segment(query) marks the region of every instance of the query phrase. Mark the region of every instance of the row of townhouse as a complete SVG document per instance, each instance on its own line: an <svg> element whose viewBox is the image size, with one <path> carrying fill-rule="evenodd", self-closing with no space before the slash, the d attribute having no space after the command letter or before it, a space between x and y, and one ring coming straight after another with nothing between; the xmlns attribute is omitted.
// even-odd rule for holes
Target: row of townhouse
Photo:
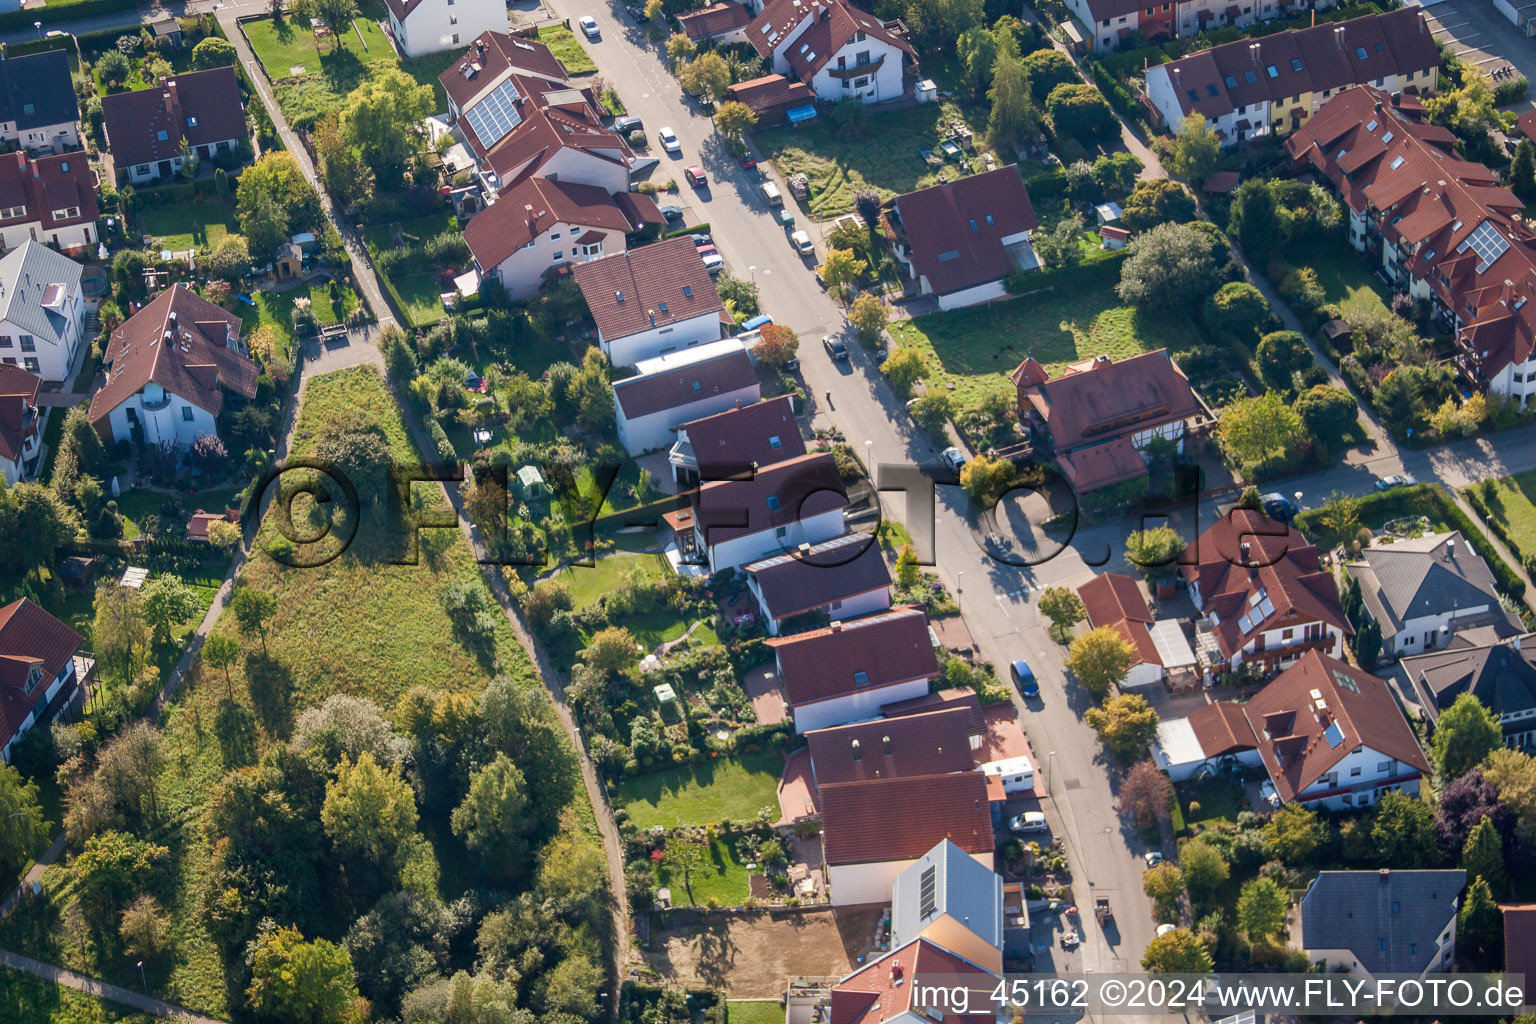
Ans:
<svg viewBox="0 0 1536 1024"><path fill-rule="evenodd" d="M1297 15L1309 10L1322 10L1336 6L1336 0L1166 0L1066 0L1068 9L1086 30L1083 36L1094 53L1111 52L1138 38L1154 41L1178 37L1183 38L1221 27L1243 28L1261 22Z"/></svg>
<svg viewBox="0 0 1536 1024"><path fill-rule="evenodd" d="M1415 6L1394 11L1222 44L1149 69L1145 75L1145 100L1168 129L1176 132L1187 117L1198 114L1210 123L1225 145L1292 133L1306 123L1329 99L1355 86L1369 85L1389 93L1430 94L1437 88L1440 54L1423 11Z"/></svg>
<svg viewBox="0 0 1536 1024"><path fill-rule="evenodd" d="M1380 260L1380 272L1397 292L1433 302L1443 329L1455 332L1459 352L1454 363L1468 384L1525 404L1536 391L1536 308L1528 302L1536 291L1536 237L1520 214L1524 204L1507 189L1490 167L1460 158L1449 130L1424 123L1417 104L1362 86L1335 97L1285 143L1293 162L1323 178L1348 208L1350 245Z"/></svg>

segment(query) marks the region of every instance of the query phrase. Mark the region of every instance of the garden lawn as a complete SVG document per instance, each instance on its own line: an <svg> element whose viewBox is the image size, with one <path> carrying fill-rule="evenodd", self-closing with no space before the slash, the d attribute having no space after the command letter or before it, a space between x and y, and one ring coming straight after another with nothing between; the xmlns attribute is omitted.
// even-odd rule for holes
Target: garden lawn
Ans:
<svg viewBox="0 0 1536 1024"><path fill-rule="evenodd" d="M970 119L959 105L945 101L936 105L922 104L896 111L871 115L865 137L851 141L839 139L829 117L824 115L791 129L757 132L753 140L766 158L773 160L782 174L805 173L810 179L809 212L813 218L824 219L853 210L856 191L866 186L876 188L884 199L937 183L941 172L955 178L956 166L951 164L942 169L930 168L917 150L937 146L942 136L937 126L959 119L969 122L974 130L984 124L984 114Z"/></svg>
<svg viewBox="0 0 1536 1024"><path fill-rule="evenodd" d="M202 201L145 208L140 216L142 232L155 237L155 248L181 251L215 247L228 234L238 229L234 203L212 199Z"/></svg>
<svg viewBox="0 0 1536 1024"><path fill-rule="evenodd" d="M132 489L125 491L116 499L119 513L125 518L125 539L133 539L140 534L139 522L147 515L158 514L161 506L172 497L179 498L189 515L200 508L212 512L221 512L232 506L240 491L236 488L220 488L189 494L178 493L174 495L166 492L148 489Z"/></svg>
<svg viewBox="0 0 1536 1024"><path fill-rule="evenodd" d="M777 788L785 761L777 748L761 752L725 757L697 764L690 764L624 780L619 787L617 800L638 828L696 826L717 822L726 818L738 820L754 818L764 806L774 808L777 817Z"/></svg>
<svg viewBox="0 0 1536 1024"><path fill-rule="evenodd" d="M286 289L278 291L259 291L246 296L251 302L237 301L236 310L242 318L242 334L248 339L257 326L270 325L276 329L286 349L290 350L293 343L292 318L292 306L296 298L306 295L311 299L316 321L321 325L343 323L351 311L357 308L360 300L352 289L344 284L339 287L339 299L332 301L329 286L318 284L310 286Z"/></svg>
<svg viewBox="0 0 1536 1024"><path fill-rule="evenodd" d="M1414 487L1401 487L1384 492L1376 492L1358 499L1357 511L1359 523L1342 536L1323 522L1325 510L1320 508L1304 512L1296 519L1295 525L1310 541L1321 549L1328 550L1353 538L1353 534L1362 526L1378 531L1389 521L1413 515L1422 515L1429 518L1429 532L1442 532L1460 528L1443 518L1431 491L1435 484L1420 484Z"/></svg>
<svg viewBox="0 0 1536 1024"><path fill-rule="evenodd" d="M663 555L657 553L613 555L596 559L592 566L568 566L559 573L557 578L565 582L569 589L575 607L580 608L594 603L604 595L612 592L624 583L635 569L641 569L649 576L661 578L671 571Z"/></svg>
<svg viewBox="0 0 1536 1024"><path fill-rule="evenodd" d="M1340 304L1360 296L1373 297L1383 309L1390 309L1390 296L1372 270L1372 265L1363 255L1346 245L1310 245L1282 255L1284 261L1296 267L1308 266L1314 269L1324 290L1327 302Z"/></svg>
<svg viewBox="0 0 1536 1024"><path fill-rule="evenodd" d="M539 41L545 44L557 58L561 60L572 75L580 75L596 72L597 66L573 31L563 25L548 25L540 28L538 32Z"/></svg>
<svg viewBox="0 0 1536 1024"><path fill-rule="evenodd" d="M1095 266L1082 268L1065 283L1059 281L1052 290L968 308L930 314L892 325L890 332L896 343L912 344L923 350L939 373L928 381L929 386L949 386L961 408L973 407L989 391L1013 396L1015 389L1006 376L1027 356L1034 356L1053 377L1069 364L1104 354L1116 360L1165 347L1176 353L1192 348L1203 340L1188 318L1143 313L1122 303L1113 291L1119 272L1119 260L1105 260Z"/></svg>
<svg viewBox="0 0 1536 1024"><path fill-rule="evenodd" d="M41 980L6 967L0 967L0 1019L18 1024L153 1024L157 1018L127 1010L116 1003L74 991L61 985Z"/></svg>
<svg viewBox="0 0 1536 1024"><path fill-rule="evenodd" d="M442 113L448 110L446 93L439 79L440 74L461 58L464 48L454 47L446 51L414 58L402 58L399 66L419 84L431 85L434 90L434 111Z"/></svg>
<svg viewBox="0 0 1536 1024"><path fill-rule="evenodd" d="M767 1000L732 1000L727 1003L727 1024L784 1024L785 1010L777 1001Z"/></svg>
<svg viewBox="0 0 1536 1024"><path fill-rule="evenodd" d="M407 318L411 326L419 328L435 325L446 316L442 299L443 290L435 273L423 273L391 278L382 274L394 288L401 313Z"/></svg>
<svg viewBox="0 0 1536 1024"><path fill-rule="evenodd" d="M693 871L685 886L683 871L673 869L663 862L654 866L658 886L671 888L672 905L723 906L741 906L749 894L749 872L731 844L715 839L710 845L703 863Z"/></svg>
<svg viewBox="0 0 1536 1024"><path fill-rule="evenodd" d="M1491 501L1486 490L1478 487L1478 493L1482 495L1490 513L1523 553L1536 551L1536 470L1494 480Z"/></svg>
<svg viewBox="0 0 1536 1024"><path fill-rule="evenodd" d="M1222 823L1235 823L1242 808L1242 784L1232 778L1214 778L1209 780L1182 784L1177 787L1177 796L1187 825L1191 827L1198 825L1209 827Z"/></svg>
<svg viewBox="0 0 1536 1024"><path fill-rule="evenodd" d="M339 105L345 96L361 82L372 66L399 63L377 21L364 17L354 18L348 31L342 34L340 47L334 49L328 40L318 52L311 34L288 19L277 26L267 19L244 22L241 28L274 85L274 94L286 118L297 126L307 127L320 115Z"/></svg>

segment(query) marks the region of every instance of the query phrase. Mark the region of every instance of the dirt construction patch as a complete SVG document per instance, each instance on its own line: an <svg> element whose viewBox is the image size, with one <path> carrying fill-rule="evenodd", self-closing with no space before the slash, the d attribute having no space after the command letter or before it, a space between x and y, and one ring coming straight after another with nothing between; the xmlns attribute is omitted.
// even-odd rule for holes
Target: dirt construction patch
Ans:
<svg viewBox="0 0 1536 1024"><path fill-rule="evenodd" d="M667 929L653 929L648 949L642 954L646 964L668 983L685 986L702 985L723 990L729 998L777 998L783 994L788 976L843 976L851 971L859 955L868 951L885 907L873 905L834 910L767 912L744 915L674 913Z"/></svg>

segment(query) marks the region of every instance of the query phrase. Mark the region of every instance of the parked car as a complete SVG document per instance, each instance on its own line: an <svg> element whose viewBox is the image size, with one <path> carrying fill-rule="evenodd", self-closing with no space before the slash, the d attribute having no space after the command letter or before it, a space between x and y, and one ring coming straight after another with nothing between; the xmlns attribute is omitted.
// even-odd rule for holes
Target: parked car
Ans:
<svg viewBox="0 0 1536 1024"><path fill-rule="evenodd" d="M626 12L636 23L641 24L648 23L649 19L642 6L632 4L625 7Z"/></svg>
<svg viewBox="0 0 1536 1024"><path fill-rule="evenodd" d="M773 322L772 317L766 314L760 314L745 321L742 325L742 331L751 331L759 329Z"/></svg>
<svg viewBox="0 0 1536 1024"><path fill-rule="evenodd" d="M695 188L703 188L708 186L708 181L707 174L701 165L692 165L684 169L684 175L689 185Z"/></svg>
<svg viewBox="0 0 1536 1024"><path fill-rule="evenodd" d="M664 151L670 154L679 154L682 148L680 141L672 128L664 126L657 133L659 141Z"/></svg>
<svg viewBox="0 0 1536 1024"><path fill-rule="evenodd" d="M631 132L643 128L643 123L641 118L637 116L625 115L615 119L612 126L616 132L626 135Z"/></svg>
<svg viewBox="0 0 1536 1024"><path fill-rule="evenodd" d="M755 160L749 152L744 152L736 157L743 169L748 170L755 169L757 165Z"/></svg>
<svg viewBox="0 0 1536 1024"><path fill-rule="evenodd" d="M1274 785L1271 780L1266 780L1261 784L1260 791L1261 799L1270 806L1278 808L1282 802Z"/></svg>
<svg viewBox="0 0 1536 1024"><path fill-rule="evenodd" d="M658 208L659 212L668 220L679 220L683 218L684 212L680 206L674 205L665 205Z"/></svg>
<svg viewBox="0 0 1536 1024"><path fill-rule="evenodd" d="M814 255L814 244L808 233L802 230L796 230L790 236L791 246L802 255Z"/></svg>
<svg viewBox="0 0 1536 1024"><path fill-rule="evenodd" d="M1143 853L1143 858L1146 865L1149 869L1156 866L1164 860L1163 854L1160 851L1150 850Z"/></svg>
<svg viewBox="0 0 1536 1024"><path fill-rule="evenodd" d="M718 274L723 267L724 263L723 259L715 250L711 249L706 253L702 254L702 259L707 272L712 275Z"/></svg>
<svg viewBox="0 0 1536 1024"><path fill-rule="evenodd" d="M1281 522L1290 522L1300 511L1299 507L1290 499L1278 492L1271 492L1261 495L1262 506L1266 515Z"/></svg>
<svg viewBox="0 0 1536 1024"><path fill-rule="evenodd" d="M969 459L959 448L952 446L941 451L941 458L945 465L949 468L958 476L960 472ZM1014 664L1023 664L1021 661Z"/></svg>
<svg viewBox="0 0 1536 1024"><path fill-rule="evenodd" d="M698 232L690 235L691 241L697 246L712 246L712 238L710 234L706 232Z"/></svg>
<svg viewBox="0 0 1536 1024"><path fill-rule="evenodd" d="M1418 480L1411 474L1406 473L1388 476L1377 481L1374 488L1379 491L1387 491L1402 486L1411 486L1416 484Z"/></svg>
<svg viewBox="0 0 1536 1024"><path fill-rule="evenodd" d="M1044 812L1032 811L1020 814L1011 819L1008 824L1009 830L1015 833L1031 833L1049 831Z"/></svg>
<svg viewBox="0 0 1536 1024"><path fill-rule="evenodd" d="M823 339L823 347L832 359L840 361L845 361L849 359L849 355L845 342L841 337L834 335L826 335Z"/></svg>
<svg viewBox="0 0 1536 1024"><path fill-rule="evenodd" d="M579 17L578 22L581 30L587 38L593 40L597 39L600 33L600 29L594 18L589 15Z"/></svg>
<svg viewBox="0 0 1536 1024"><path fill-rule="evenodd" d="M781 206L783 201L782 195L774 182L769 181L761 183L759 189L767 204L771 207Z"/></svg>
<svg viewBox="0 0 1536 1024"><path fill-rule="evenodd" d="M1039 683L1025 659L1015 659L1010 666L1010 672L1021 694L1025 696L1039 696Z"/></svg>

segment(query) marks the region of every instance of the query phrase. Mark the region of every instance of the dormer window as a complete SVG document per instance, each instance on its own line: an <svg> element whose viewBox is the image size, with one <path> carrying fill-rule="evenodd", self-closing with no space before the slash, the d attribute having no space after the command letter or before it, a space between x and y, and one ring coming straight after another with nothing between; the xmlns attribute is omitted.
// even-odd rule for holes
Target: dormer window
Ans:
<svg viewBox="0 0 1536 1024"><path fill-rule="evenodd" d="M42 681L43 675L41 665L33 664L29 669L24 686L24 694L29 695L33 692L37 685Z"/></svg>

